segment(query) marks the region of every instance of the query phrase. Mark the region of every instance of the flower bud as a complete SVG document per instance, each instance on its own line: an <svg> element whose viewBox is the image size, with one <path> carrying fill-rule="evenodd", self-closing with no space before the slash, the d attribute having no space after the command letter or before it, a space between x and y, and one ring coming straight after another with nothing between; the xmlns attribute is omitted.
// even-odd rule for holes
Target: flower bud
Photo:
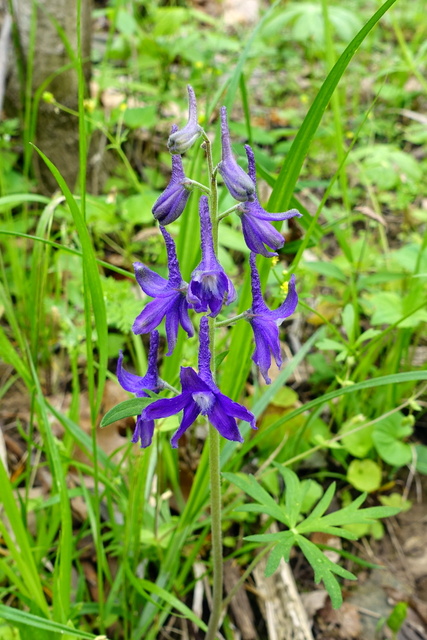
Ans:
<svg viewBox="0 0 427 640"><path fill-rule="evenodd" d="M175 221L182 213L188 201L191 191L186 185L188 181L184 173L181 156L175 154L172 158L172 173L170 182L166 188L156 201L152 209L153 216L159 221L161 225L165 226ZM172 136L178 129L175 124L172 128L171 134Z"/></svg>
<svg viewBox="0 0 427 640"><path fill-rule="evenodd" d="M185 127L171 134L168 140L167 146L171 154L182 154L190 148L196 140L202 134L202 129L198 123L197 118L197 105L194 91L190 85L188 85L189 110L188 121Z"/></svg>
<svg viewBox="0 0 427 640"><path fill-rule="evenodd" d="M222 160L218 165L218 170L221 175L226 186L233 198L241 202L254 201L255 185L248 175L237 163L233 155L231 147L230 138L227 121L227 114L226 107L221 107L221 132L222 154Z"/></svg>

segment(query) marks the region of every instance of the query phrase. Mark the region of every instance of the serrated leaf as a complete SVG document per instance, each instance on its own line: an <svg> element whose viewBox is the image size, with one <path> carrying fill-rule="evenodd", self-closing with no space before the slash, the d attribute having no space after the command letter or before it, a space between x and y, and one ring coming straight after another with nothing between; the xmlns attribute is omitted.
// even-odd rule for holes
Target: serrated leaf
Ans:
<svg viewBox="0 0 427 640"><path fill-rule="evenodd" d="M145 407L153 402L153 398L131 398L120 403L108 411L103 417L99 426L102 428L107 426L118 420L129 417L139 415Z"/></svg>
<svg viewBox="0 0 427 640"><path fill-rule="evenodd" d="M301 485L297 475L290 469L281 465L275 464L284 479L286 487L285 496L286 513L289 521L288 525L291 529L296 526L302 503Z"/></svg>
<svg viewBox="0 0 427 640"><path fill-rule="evenodd" d="M270 577L276 570L282 558L287 562L289 561L290 553L295 541L295 537L293 533L287 532L288 535L282 539L282 541L277 544L270 553L268 559L265 571L265 576Z"/></svg>
<svg viewBox="0 0 427 640"><path fill-rule="evenodd" d="M334 563L322 553L316 545L302 536L297 536L295 543L301 548L304 555L314 570L316 583L323 581L330 597L334 608L340 607L342 603L342 597L340 585L333 574L335 573L341 577L350 580L358 579L351 573L340 566Z"/></svg>
<svg viewBox="0 0 427 640"><path fill-rule="evenodd" d="M269 513L278 520L288 526L288 519L283 510L265 490L261 486L253 475L233 474L235 473L223 472L223 477L234 484L240 489L262 505L269 508Z"/></svg>

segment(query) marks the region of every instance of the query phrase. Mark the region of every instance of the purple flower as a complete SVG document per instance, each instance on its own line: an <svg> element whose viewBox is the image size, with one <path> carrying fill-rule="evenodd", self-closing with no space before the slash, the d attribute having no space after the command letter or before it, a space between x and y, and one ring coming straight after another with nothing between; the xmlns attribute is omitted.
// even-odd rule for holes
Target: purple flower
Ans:
<svg viewBox="0 0 427 640"><path fill-rule="evenodd" d="M200 327L199 368L198 375L191 367L182 367L180 374L182 389L181 394L171 399L161 399L154 402L144 409L142 415L147 420L169 417L183 410L183 415L181 423L171 440L172 447L176 448L180 437L195 421L199 414L206 416L210 422L225 439L242 442L243 440L236 423L236 418L249 422L252 428L256 428L254 415L243 406L235 402L220 392L213 379L211 371L211 360L208 319L205 315L201 320Z"/></svg>
<svg viewBox="0 0 427 640"><path fill-rule="evenodd" d="M187 179L184 173L181 155L173 155L172 160L172 172L170 182L153 206L152 213L159 223L165 226L175 221L182 213L188 201L191 191L186 185ZM173 125L172 130L172 134L178 130L177 126Z"/></svg>
<svg viewBox="0 0 427 640"><path fill-rule="evenodd" d="M117 375L120 385L126 390L130 392L135 393L137 397L150 397L146 390L149 390L157 393L163 388L163 384L158 375L157 360L159 341L159 335L157 331L153 331L151 335L149 355L148 358L148 367L146 375L142 377L131 373L125 370L123 366L123 354L121 350L117 365ZM134 443L140 442L143 449L151 444L154 430L154 420L150 419L146 420L140 414L137 419L132 441Z"/></svg>
<svg viewBox="0 0 427 640"><path fill-rule="evenodd" d="M169 350L167 355L171 355L176 343L178 331L180 324L190 337L194 335L194 331L188 313L190 306L186 298L188 286L182 279L176 254L175 245L172 238L164 228L160 226L166 245L168 259L169 279L165 279L141 263L137 262L133 264L137 281L143 291L154 299L146 305L134 322L132 329L135 334L149 333L159 325L164 317L166 317L166 331Z"/></svg>
<svg viewBox="0 0 427 640"><path fill-rule="evenodd" d="M232 152L230 138L227 121L227 112L226 107L221 107L221 132L222 154L222 159L218 166L218 170L221 175L226 186L233 198L242 202L254 200L255 189L255 185L250 177L246 173L237 163Z"/></svg>
<svg viewBox="0 0 427 640"><path fill-rule="evenodd" d="M223 303L228 305L236 299L236 293L233 285L216 257L213 244L212 228L207 197L203 195L200 199L199 209L201 237L202 259L200 263L195 269L192 274L188 289L187 298L197 312L207 311L209 306L211 311L210 316L215 317L220 311Z"/></svg>
<svg viewBox="0 0 427 640"><path fill-rule="evenodd" d="M268 251L264 245L278 249L284 245L284 237L270 223L276 221L281 221L289 219L293 217L301 217L301 214L295 209L280 213L270 213L264 210L259 202L255 191L254 201L242 203L239 207L237 211L241 218L243 234L248 248L252 251L267 257L275 256L278 253ZM245 145L246 152L248 160L248 175L256 186L256 178L255 161L253 151L249 145Z"/></svg>
<svg viewBox="0 0 427 640"><path fill-rule="evenodd" d="M172 133L171 134L168 140L168 147L171 154L182 154L190 148L198 137L202 134L202 128L198 125L197 118L197 105L194 91L190 85L188 85L189 110L188 121L185 127Z"/></svg>
<svg viewBox="0 0 427 640"><path fill-rule="evenodd" d="M268 376L268 371L271 365L271 356L273 356L279 369L282 363L278 328L286 318L288 318L294 311L298 302L298 298L295 287L295 277L293 274L289 283L288 293L286 298L279 308L273 311L269 310L263 299L261 289L259 274L256 267L256 255L252 252L250 256L251 280L253 303L251 309L247 311L246 319L250 322L254 333L255 345L255 350L253 354L252 359L258 367L267 384L271 384L271 380Z"/></svg>

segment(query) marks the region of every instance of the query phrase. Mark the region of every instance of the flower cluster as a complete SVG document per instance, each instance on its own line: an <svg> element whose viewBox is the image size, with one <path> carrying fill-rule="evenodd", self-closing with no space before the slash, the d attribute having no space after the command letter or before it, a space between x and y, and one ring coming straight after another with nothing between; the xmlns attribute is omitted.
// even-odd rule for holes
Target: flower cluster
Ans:
<svg viewBox="0 0 427 640"><path fill-rule="evenodd" d="M277 250L283 246L284 238L271 223L301 216L296 209L272 215L263 209L256 194L256 174L254 154L250 146L245 146L248 162L247 174L238 164L233 154L225 106L221 110L221 160L209 177L209 188L194 182L185 176L181 157L200 136L208 143L208 137L198 123L196 98L192 88L188 86L189 106L188 123L181 129L173 125L167 145L172 156L172 175L169 183L154 205L152 213L159 222L167 251L168 279L164 278L142 263L134 263L136 279L143 292L152 298L137 317L132 328L135 334L149 333L151 337L147 374L141 377L124 370L122 352L118 360L117 375L122 387L140 397L148 397L148 390L156 394L169 386L159 378L157 366L159 335L156 329L164 319L169 355L174 352L180 324L190 338L195 334L189 312L202 313L198 332L199 342L198 373L192 367L180 367L181 392L172 397L156 399L143 409L137 420L132 442L141 442L141 447L147 447L152 441L155 419L164 418L183 412L180 426L171 438L172 447L177 447L179 439L200 415L204 415L214 428L226 439L241 442L242 437L235 419L246 421L255 429L255 417L248 409L224 395L217 386L212 372L210 338L215 328L215 319L225 307L236 300L236 290L220 263L216 252L218 220L225 216L216 211L216 176L218 171L230 195L237 201L233 209L240 218L244 239L250 251L250 265L253 302L251 308L240 316L230 319L230 324L242 317L251 324L255 345L252 358L268 385L271 381L268 374L272 359L281 367L281 352L279 338L279 325L294 312L298 302L294 275L290 279L286 300L275 310L270 310L263 299L259 274L256 265L256 254L268 257L277 255ZM184 213L191 191L200 187L206 195L200 197L199 206L201 242L201 260L192 273L188 283L183 280L173 238L164 227L177 220Z"/></svg>

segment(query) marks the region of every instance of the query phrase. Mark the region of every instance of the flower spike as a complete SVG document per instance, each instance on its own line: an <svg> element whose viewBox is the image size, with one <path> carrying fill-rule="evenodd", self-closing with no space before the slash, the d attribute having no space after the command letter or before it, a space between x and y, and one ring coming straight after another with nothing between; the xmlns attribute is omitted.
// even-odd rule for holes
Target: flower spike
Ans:
<svg viewBox="0 0 427 640"><path fill-rule="evenodd" d="M227 120L227 111L225 106L221 108L221 131L222 159L218 166L218 170L221 175L228 190L234 199L243 202L254 200L255 189L255 185L252 180L237 163L234 157L231 146L230 137Z"/></svg>
<svg viewBox="0 0 427 640"><path fill-rule="evenodd" d="M157 400L143 410L142 415L145 420L169 417L183 410L183 416L179 427L172 437L171 444L174 449L178 446L178 440L195 421L199 414L204 415L219 433L228 440L242 442L243 440L236 423L236 418L249 422L251 427L255 429L255 416L242 405L233 401L220 392L213 380L210 365L209 329L207 317L202 317L200 327L199 374L189 367L181 367L180 377L182 388L181 394L173 398Z"/></svg>
<svg viewBox="0 0 427 640"><path fill-rule="evenodd" d="M167 355L171 355L174 349L180 323L190 338L195 333L188 314L190 306L186 298L188 286L182 279L173 239L164 227L160 226L166 245L168 260L169 276L168 281L150 269L142 263L134 262L135 275L138 283L143 291L154 299L146 305L134 322L132 329L135 334L149 333L159 325L164 317L166 318L166 332L169 349Z"/></svg>
<svg viewBox="0 0 427 640"><path fill-rule="evenodd" d="M190 148L202 132L202 128L198 125L197 118L197 104L195 94L193 88L189 85L187 86L189 105L189 112L187 124L181 129L171 133L168 140L167 146L171 154L182 154Z"/></svg>
<svg viewBox="0 0 427 640"><path fill-rule="evenodd" d="M233 285L215 255L212 233L212 229L207 196L201 196L199 205L201 240L202 254L202 260L193 272L189 284L187 298L197 312L204 312L210 309L212 318L217 316L223 304L228 305L236 299L236 293Z"/></svg>
<svg viewBox="0 0 427 640"><path fill-rule="evenodd" d="M183 168L182 159L180 155L176 154L172 156L172 172L170 182L155 203L152 209L153 216L158 220L161 225L165 226L175 221L182 214L191 193L190 189L185 185L188 181L185 175ZM171 134L175 133L178 129L177 125L172 125Z"/></svg>
<svg viewBox="0 0 427 640"><path fill-rule="evenodd" d="M158 375L157 361L159 341L159 335L157 331L153 331L151 335L148 362L148 368L145 376L139 376L125 370L123 366L123 353L120 351L117 367L117 374L118 380L123 389L130 392L135 393L136 397L149 397L146 391L149 390L157 393L163 388L163 384ZM139 415L137 419L132 441L134 443L141 442L141 448L145 448L151 444L154 431L154 420L145 420Z"/></svg>
<svg viewBox="0 0 427 640"><path fill-rule="evenodd" d="M271 383L268 373L271 363L271 355L275 360L277 365L280 369L282 363L278 327L294 312L298 302L298 296L295 287L295 275L291 276L287 296L284 302L274 311L269 310L262 296L259 274L256 265L256 255L251 253L250 262L253 303L251 309L247 311L246 318L250 323L254 332L255 348L252 359L259 369L267 384Z"/></svg>
<svg viewBox="0 0 427 640"><path fill-rule="evenodd" d="M278 253L269 251L264 245L277 249L281 248L284 244L284 238L270 222L287 220L294 217L301 217L301 214L295 209L280 213L269 213L262 208L255 191L254 198L251 202L245 202L240 205L237 211L241 218L243 234L247 245L250 250L266 257L274 256ZM248 160L248 175L256 186L256 175L254 153L249 145L245 145L245 148Z"/></svg>

